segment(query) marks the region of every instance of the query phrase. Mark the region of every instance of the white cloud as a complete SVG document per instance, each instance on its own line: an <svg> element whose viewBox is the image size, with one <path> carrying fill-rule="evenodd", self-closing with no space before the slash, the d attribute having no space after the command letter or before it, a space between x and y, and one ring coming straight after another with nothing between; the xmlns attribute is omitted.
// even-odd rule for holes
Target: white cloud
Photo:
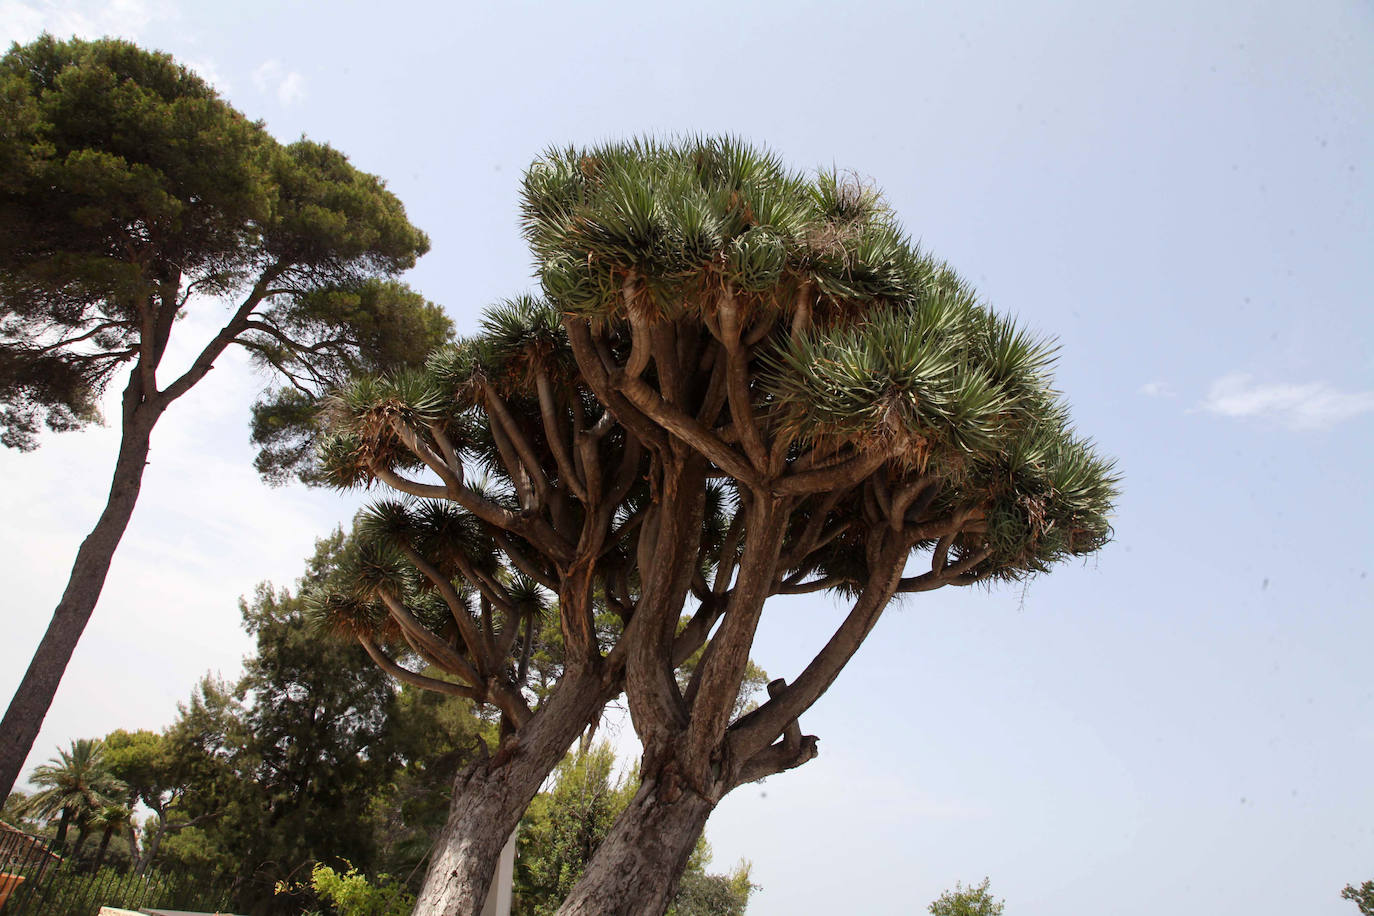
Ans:
<svg viewBox="0 0 1374 916"><path fill-rule="evenodd" d="M1173 397L1177 394L1167 382L1155 380L1147 383L1140 388L1139 392L1144 395L1150 397Z"/></svg>
<svg viewBox="0 0 1374 916"><path fill-rule="evenodd" d="M55 32L55 28L47 25L47 20L39 9L31 4L6 0L0 3L0 40L6 48L12 42L25 42L32 39L46 27Z"/></svg>
<svg viewBox="0 0 1374 916"><path fill-rule="evenodd" d="M282 106L290 106L305 99L305 90L304 79L301 74L295 71L287 71L279 61L273 59L265 62L256 69L253 74L254 85L261 92L274 94Z"/></svg>
<svg viewBox="0 0 1374 916"><path fill-rule="evenodd" d="M1256 382L1248 374L1230 374L1213 382L1206 397L1198 407L1203 410L1224 416L1240 418L1271 417L1294 430L1324 429L1374 410L1374 391L1344 392L1323 381L1301 384Z"/></svg>
<svg viewBox="0 0 1374 916"><path fill-rule="evenodd" d="M12 42L27 43L46 31L61 39L76 37L88 40L111 36L141 42L148 27L158 21L178 21L181 12L169 0L12 0L0 0L0 53ZM176 59L224 94L229 92L229 85L219 74L211 61L199 58L186 58L178 55Z"/></svg>
<svg viewBox="0 0 1374 916"><path fill-rule="evenodd" d="M304 79L298 72L293 71L284 78L278 88L277 93L279 99L283 105L288 106L301 101L305 98Z"/></svg>
<svg viewBox="0 0 1374 916"><path fill-rule="evenodd" d="M179 58L178 62L214 88L223 96L228 95L231 91L231 86L220 74L213 62L202 58Z"/></svg>
<svg viewBox="0 0 1374 916"><path fill-rule="evenodd" d="M283 68L278 60L268 60L255 69L252 76L255 87L261 92L270 92L275 84L280 80Z"/></svg>
<svg viewBox="0 0 1374 916"><path fill-rule="evenodd" d="M77 2L50 0L0 0L0 42L7 46L10 41L28 42L45 30L60 38L75 36L90 39L111 35L137 40L145 28L156 19L177 19L177 12L172 4L161 0L81 0Z"/></svg>

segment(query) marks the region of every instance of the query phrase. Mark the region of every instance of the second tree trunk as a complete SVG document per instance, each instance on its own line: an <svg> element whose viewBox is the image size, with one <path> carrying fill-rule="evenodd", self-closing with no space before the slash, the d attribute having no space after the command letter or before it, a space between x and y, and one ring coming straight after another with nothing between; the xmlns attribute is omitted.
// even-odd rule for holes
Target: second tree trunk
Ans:
<svg viewBox="0 0 1374 916"><path fill-rule="evenodd" d="M715 804L673 780L646 779L593 856L584 875L558 911L557 916L663 916Z"/></svg>
<svg viewBox="0 0 1374 916"><path fill-rule="evenodd" d="M503 748L492 761L485 761L457 780L447 822L435 845L413 916L479 916L496 871L501 850L539 789L585 726L598 717L604 704L603 689L595 678L567 675L528 723L515 735L513 748Z"/></svg>

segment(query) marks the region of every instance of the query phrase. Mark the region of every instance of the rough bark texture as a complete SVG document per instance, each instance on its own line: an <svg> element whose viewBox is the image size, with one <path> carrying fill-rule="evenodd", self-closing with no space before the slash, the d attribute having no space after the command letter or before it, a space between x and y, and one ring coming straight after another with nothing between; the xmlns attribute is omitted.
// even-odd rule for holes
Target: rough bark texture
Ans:
<svg viewBox="0 0 1374 916"><path fill-rule="evenodd" d="M662 916L671 901L679 881L715 803L678 784L675 779L662 777L644 781L624 815L617 820L590 863L584 876L557 912L559 916Z"/></svg>
<svg viewBox="0 0 1374 916"><path fill-rule="evenodd" d="M124 395L124 422L122 439L106 507L79 549L67 586L42 639L0 725L0 798L8 795L17 781L24 763L38 735L75 648L99 599L114 553L127 528L139 494L157 412L140 403L142 389L136 372L131 377Z"/></svg>
<svg viewBox="0 0 1374 916"><path fill-rule="evenodd" d="M449 817L432 853L430 865L413 916L476 916L481 912L503 845L520 818L524 804L515 800L523 795L524 775L508 766L492 774L465 774L467 778L456 783ZM537 781L531 797L538 788Z"/></svg>
<svg viewBox="0 0 1374 916"><path fill-rule="evenodd" d="M449 816L432 854L430 864L413 916L480 916L503 847L546 778L586 726L598 717L605 701L604 690L572 680L565 682L517 733L507 739L494 757L479 763L456 778Z"/></svg>

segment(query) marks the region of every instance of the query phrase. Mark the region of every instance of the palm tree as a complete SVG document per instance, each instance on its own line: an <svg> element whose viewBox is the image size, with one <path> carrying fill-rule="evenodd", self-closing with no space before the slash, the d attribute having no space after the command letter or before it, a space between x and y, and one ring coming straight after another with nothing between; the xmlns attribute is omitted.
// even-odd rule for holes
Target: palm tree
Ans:
<svg viewBox="0 0 1374 916"><path fill-rule="evenodd" d="M123 804L105 805L91 817L89 824L91 828L102 830L100 845L92 868L92 872L98 872L105 858L109 844L113 835L120 830L129 826L133 813L130 807Z"/></svg>
<svg viewBox="0 0 1374 916"><path fill-rule="evenodd" d="M44 819L59 818L54 847L60 848L64 845L69 826L75 821L85 832L86 826L104 807L118 805L128 789L107 770L104 760L104 743L98 739L81 739L71 742L70 750L59 750L59 755L34 769L29 781L40 790L24 801L24 813Z"/></svg>

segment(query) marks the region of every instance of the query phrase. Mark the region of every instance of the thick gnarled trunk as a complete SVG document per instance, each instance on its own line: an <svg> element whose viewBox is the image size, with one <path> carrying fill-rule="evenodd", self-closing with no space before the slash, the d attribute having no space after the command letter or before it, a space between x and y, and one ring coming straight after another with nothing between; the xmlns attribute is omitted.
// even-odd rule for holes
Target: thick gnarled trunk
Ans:
<svg viewBox="0 0 1374 916"><path fill-rule="evenodd" d="M509 737L495 756L475 765L456 779L449 816L432 853L430 864L412 916L479 916L497 868L501 850L545 780L586 726L598 717L606 699L604 685L594 676L569 675L516 735Z"/></svg>
<svg viewBox="0 0 1374 916"><path fill-rule="evenodd" d="M585 874L557 912L557 916L663 916L715 803L688 789L673 779L661 777L644 781L629 806L616 821L589 864Z"/></svg>
<svg viewBox="0 0 1374 916"><path fill-rule="evenodd" d="M469 774L456 785L448 819L434 847L428 871L413 916L475 916L480 913L497 867L501 849L523 813L524 807L513 800L521 796L520 785L524 780L508 766L492 774Z"/></svg>
<svg viewBox="0 0 1374 916"><path fill-rule="evenodd" d="M69 661L99 599L114 554L128 526L137 500L150 446L150 436L160 410L141 403L142 388L136 372L132 374L124 395L122 438L107 503L94 528L81 544L66 588L26 672L0 724L0 794L7 795L17 781L24 762L30 752L50 708Z"/></svg>

